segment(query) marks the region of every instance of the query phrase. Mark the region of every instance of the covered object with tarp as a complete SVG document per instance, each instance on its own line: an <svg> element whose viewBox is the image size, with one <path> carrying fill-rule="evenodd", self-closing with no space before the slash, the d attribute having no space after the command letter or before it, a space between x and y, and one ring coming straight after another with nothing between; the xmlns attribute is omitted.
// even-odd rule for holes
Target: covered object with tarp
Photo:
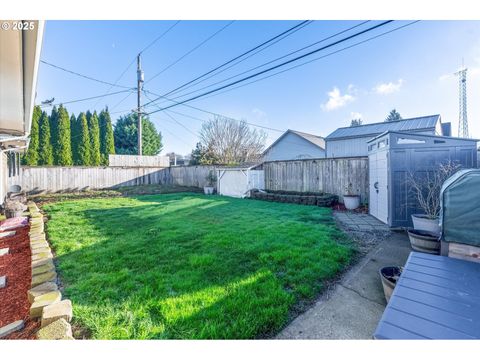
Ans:
<svg viewBox="0 0 480 360"><path fill-rule="evenodd" d="M459 171L444 182L441 191L441 206L440 221L442 229L442 241L472 245L473 246L480 246L480 169L466 169Z"/></svg>

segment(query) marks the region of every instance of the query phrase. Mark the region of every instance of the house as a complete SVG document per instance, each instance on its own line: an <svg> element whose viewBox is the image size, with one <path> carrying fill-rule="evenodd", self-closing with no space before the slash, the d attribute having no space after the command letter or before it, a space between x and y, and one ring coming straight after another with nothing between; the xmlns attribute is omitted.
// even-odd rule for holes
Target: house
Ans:
<svg viewBox="0 0 480 360"><path fill-rule="evenodd" d="M294 160L298 159L325 158L325 141L322 137L302 132L291 130L289 129L284 133L263 152L263 160L266 161Z"/></svg>
<svg viewBox="0 0 480 360"><path fill-rule="evenodd" d="M28 147L30 130L36 90L37 75L42 43L44 23L43 21L22 21L32 25L26 30L14 30L14 23L21 21L4 21L10 29L0 31L0 204L3 204L7 191L7 177L18 174L20 159L18 155Z"/></svg>
<svg viewBox="0 0 480 360"><path fill-rule="evenodd" d="M371 139L379 135L388 131L407 132L414 134L434 135L443 136L451 136L451 128L450 123L441 123L441 115L432 115L395 121L374 123L356 126L338 128L325 138L326 144L326 156L329 158L368 156L368 147L367 142Z"/></svg>

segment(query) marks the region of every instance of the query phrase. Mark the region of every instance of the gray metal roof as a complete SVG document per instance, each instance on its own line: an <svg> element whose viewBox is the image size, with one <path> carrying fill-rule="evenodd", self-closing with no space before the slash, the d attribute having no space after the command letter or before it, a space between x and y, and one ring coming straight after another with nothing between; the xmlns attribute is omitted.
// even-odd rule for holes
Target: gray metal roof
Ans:
<svg viewBox="0 0 480 360"><path fill-rule="evenodd" d="M374 136L389 131L411 131L431 129L435 129L437 122L440 121L440 115L432 115L389 122L382 122L350 127L346 127L338 128L326 137L327 140L343 138L362 137L371 135Z"/></svg>
<svg viewBox="0 0 480 360"><path fill-rule="evenodd" d="M293 133L302 138L317 146L323 150L325 150L325 139L322 137L311 134L306 133L289 129L288 129L267 148L265 149L263 153L266 154L270 148L271 148L275 145L289 133Z"/></svg>
<svg viewBox="0 0 480 360"><path fill-rule="evenodd" d="M294 133L299 136L314 144L323 149L325 149L325 142L324 138L315 135L297 131L293 130L290 130L290 132Z"/></svg>

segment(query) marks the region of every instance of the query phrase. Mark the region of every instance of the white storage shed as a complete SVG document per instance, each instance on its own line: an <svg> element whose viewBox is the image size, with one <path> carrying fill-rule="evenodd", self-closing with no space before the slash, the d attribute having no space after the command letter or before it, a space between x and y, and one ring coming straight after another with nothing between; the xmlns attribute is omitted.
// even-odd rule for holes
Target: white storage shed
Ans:
<svg viewBox="0 0 480 360"><path fill-rule="evenodd" d="M218 194L228 196L242 198L248 196L251 189L265 189L264 171L261 165L258 164L253 166L222 168L217 169L217 190Z"/></svg>

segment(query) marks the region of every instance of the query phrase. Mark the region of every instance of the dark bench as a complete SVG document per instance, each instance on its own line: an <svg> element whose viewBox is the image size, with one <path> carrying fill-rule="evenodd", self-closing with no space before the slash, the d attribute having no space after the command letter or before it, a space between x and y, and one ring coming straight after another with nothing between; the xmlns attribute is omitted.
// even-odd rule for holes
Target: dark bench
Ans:
<svg viewBox="0 0 480 360"><path fill-rule="evenodd" d="M374 339L480 339L480 264L446 257L415 252L411 252L403 271L374 334Z"/></svg>

